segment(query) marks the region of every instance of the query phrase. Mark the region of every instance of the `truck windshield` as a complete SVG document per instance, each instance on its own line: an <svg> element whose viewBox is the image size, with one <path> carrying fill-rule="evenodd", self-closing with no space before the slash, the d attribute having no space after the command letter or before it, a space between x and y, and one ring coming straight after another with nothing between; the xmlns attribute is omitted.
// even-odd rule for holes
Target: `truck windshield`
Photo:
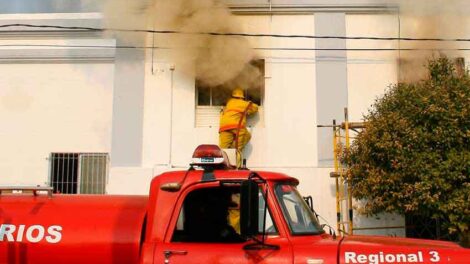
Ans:
<svg viewBox="0 0 470 264"><path fill-rule="evenodd" d="M284 216L288 224L292 234L297 235L303 235L320 234L324 232L318 222L315 216L308 206L304 200L300 195L294 186L289 184L277 184L275 187L275 193L278 201L280 205Z"/></svg>

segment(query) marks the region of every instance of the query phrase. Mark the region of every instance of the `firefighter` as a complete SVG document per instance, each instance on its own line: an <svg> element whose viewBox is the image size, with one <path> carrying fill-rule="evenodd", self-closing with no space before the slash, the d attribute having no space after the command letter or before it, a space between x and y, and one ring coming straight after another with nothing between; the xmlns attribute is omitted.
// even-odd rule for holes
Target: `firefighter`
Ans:
<svg viewBox="0 0 470 264"><path fill-rule="evenodd" d="M235 192L231 194L231 202L228 208L228 219L227 219L230 226L232 226L237 234L241 234L240 229L240 194L239 192Z"/></svg>
<svg viewBox="0 0 470 264"><path fill-rule="evenodd" d="M237 167L240 167L241 163L241 153L244 147L249 141L251 139L251 135L246 128L246 122L247 116L254 114L258 111L258 105L250 101L245 100L244 92L242 88L237 88L232 91L232 96L228 101L220 117L219 140L219 146L222 148L235 148L237 152Z"/></svg>

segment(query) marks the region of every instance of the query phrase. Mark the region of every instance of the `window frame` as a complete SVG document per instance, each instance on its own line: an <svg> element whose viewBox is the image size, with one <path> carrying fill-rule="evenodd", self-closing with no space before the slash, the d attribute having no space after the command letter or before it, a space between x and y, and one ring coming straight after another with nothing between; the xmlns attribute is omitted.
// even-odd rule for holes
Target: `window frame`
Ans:
<svg viewBox="0 0 470 264"><path fill-rule="evenodd" d="M59 192L65 194L107 194L106 188L109 178L109 168L110 162L109 153L101 152L52 152L49 156L49 185L54 188L54 192ZM94 173L91 177L91 181L87 180L83 180L82 175L86 165L90 166L91 163L84 164L84 160L90 157L94 158L96 155L99 167L104 158L104 166L97 171L97 174L103 174L102 182L98 185L98 181L95 181ZM82 186L89 184L94 185L91 192L83 192ZM95 172L94 165L94 160L92 165L92 171ZM98 188L103 184L102 188ZM98 186L97 190L94 188Z"/></svg>
<svg viewBox="0 0 470 264"><path fill-rule="evenodd" d="M219 244L224 242L208 242L186 241L174 241L173 238L180 222L181 221L185 221L180 219L180 215L184 214L183 208L187 197L191 192L203 189L207 189L222 188L227 182L223 181L218 181L206 183L197 183L193 184L186 189L179 197L172 215L169 225L170 230L167 234L165 238L165 243L190 243L213 244ZM265 189L260 188L260 192L264 198L265 203L267 207L267 212L272 221L273 225L275 228L276 232L270 233L266 232L266 236L280 236L279 224L278 225L267 200L265 196ZM249 242L249 239L248 241L237 243L226 243L229 244L241 244ZM231 179L228 183L237 185ZM262 231L258 234L261 235Z"/></svg>

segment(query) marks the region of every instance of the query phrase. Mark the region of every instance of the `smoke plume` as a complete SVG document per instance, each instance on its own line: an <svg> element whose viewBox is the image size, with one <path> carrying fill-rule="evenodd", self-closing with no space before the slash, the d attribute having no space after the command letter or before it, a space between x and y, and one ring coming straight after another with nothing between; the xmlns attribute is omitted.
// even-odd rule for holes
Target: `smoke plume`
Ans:
<svg viewBox="0 0 470 264"><path fill-rule="evenodd" d="M150 44L159 47L168 48L167 52L170 56L169 60L175 63L177 69L193 76L201 83L206 86L233 85L249 86L259 77L259 72L248 63L254 58L254 54L247 39L237 36L217 36L197 33L209 32L224 33L243 32L235 17L231 14L229 9L220 0L110 0L105 3L104 11L108 27L126 29L168 30L182 32L182 34L155 34L152 38L148 38L145 34L127 33L120 38L135 43L143 43L145 39L153 39Z"/></svg>
<svg viewBox="0 0 470 264"><path fill-rule="evenodd" d="M401 37L424 38L443 38L448 39L465 38L468 31L468 11L470 11L470 2L463 0L399 0L398 3L400 10L400 22ZM400 48L405 49L423 49L419 51L402 51L400 54L400 77L401 81L415 81L421 79L425 74L425 68L423 67L429 59L433 57L446 56L452 59L460 57L464 57L465 53L454 49L463 48L466 43L450 41L446 42L432 41L400 41Z"/></svg>

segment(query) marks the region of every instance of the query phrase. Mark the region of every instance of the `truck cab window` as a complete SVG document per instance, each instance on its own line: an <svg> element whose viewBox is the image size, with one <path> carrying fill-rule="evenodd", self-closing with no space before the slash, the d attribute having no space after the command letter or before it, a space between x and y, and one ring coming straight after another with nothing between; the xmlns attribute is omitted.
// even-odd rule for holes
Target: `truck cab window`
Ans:
<svg viewBox="0 0 470 264"><path fill-rule="evenodd" d="M230 209L236 207L233 200L233 196L237 194L236 189L221 187L215 188L205 188L196 190L188 194L184 201L172 239L175 242L196 242L219 243L236 243L245 241L237 232L236 228L230 224Z"/></svg>
<svg viewBox="0 0 470 264"><path fill-rule="evenodd" d="M266 223L264 224L265 202L264 195L263 197L262 189L260 189L259 194L259 207L258 231L261 235L263 232L263 225L265 226L265 230L266 234L273 235L277 235L278 233L277 229L271 217L271 214L269 210L267 210Z"/></svg>
<svg viewBox="0 0 470 264"><path fill-rule="evenodd" d="M289 184L278 184L275 188L275 193L278 201L280 205L285 218L287 220L291 233L295 235L304 235L319 234L324 232L321 227L313 213L308 206L305 201L300 195L297 191L295 187Z"/></svg>
<svg viewBox="0 0 470 264"><path fill-rule="evenodd" d="M245 241L240 235L240 224L239 220L240 212L239 201L240 193L239 187L218 187L214 188L205 188L196 190L188 194L183 203L172 238L172 242L195 242L218 243L240 243ZM259 232L262 233L264 214L264 209L265 201L260 191L259 209L260 207L259 218ZM268 234L277 234L277 230L268 211L265 228Z"/></svg>

